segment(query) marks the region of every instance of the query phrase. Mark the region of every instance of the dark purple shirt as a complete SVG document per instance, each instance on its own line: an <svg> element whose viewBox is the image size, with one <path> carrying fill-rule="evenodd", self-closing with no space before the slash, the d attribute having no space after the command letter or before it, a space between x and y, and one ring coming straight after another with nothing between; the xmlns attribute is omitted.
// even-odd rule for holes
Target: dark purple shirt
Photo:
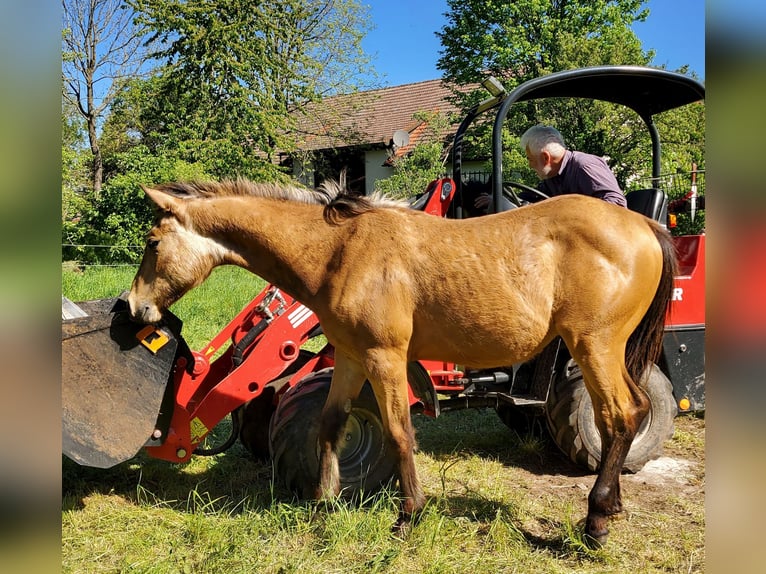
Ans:
<svg viewBox="0 0 766 574"><path fill-rule="evenodd" d="M613 173L606 162L600 157L582 152L567 150L564 157L558 174L551 178L544 180L539 184L538 189L550 196L578 193L595 197L620 206L626 207L626 200Z"/></svg>

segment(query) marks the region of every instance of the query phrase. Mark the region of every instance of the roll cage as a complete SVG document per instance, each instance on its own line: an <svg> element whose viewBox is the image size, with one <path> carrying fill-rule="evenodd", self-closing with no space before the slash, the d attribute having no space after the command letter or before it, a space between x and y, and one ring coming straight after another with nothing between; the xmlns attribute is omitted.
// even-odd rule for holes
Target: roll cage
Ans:
<svg viewBox="0 0 766 574"><path fill-rule="evenodd" d="M553 73L526 81L509 92L492 76L481 83L492 95L469 110L455 133L453 145L453 176L459 194L462 190L462 176L463 136L472 123L488 110L497 109L493 127L492 144L492 213L501 211L503 184L502 128L510 108L514 103L547 98L582 98L604 101L623 105L635 111L644 122L650 134L652 145L652 178L660 178L661 143L659 133L652 118L657 114L705 99L705 87L694 79L676 72L639 66L597 66Z"/></svg>

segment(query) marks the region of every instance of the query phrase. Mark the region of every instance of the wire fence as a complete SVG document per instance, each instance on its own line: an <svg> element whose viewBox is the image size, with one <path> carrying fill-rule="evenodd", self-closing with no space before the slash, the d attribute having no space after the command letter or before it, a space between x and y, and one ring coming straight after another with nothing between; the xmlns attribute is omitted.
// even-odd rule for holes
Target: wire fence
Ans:
<svg viewBox="0 0 766 574"><path fill-rule="evenodd" d="M137 266L140 262L144 247L143 245L119 245L62 243L62 260L66 266L73 268L115 268ZM683 200L689 197L695 185L697 197L704 198L705 191L705 170L691 170L693 171L662 175L656 178L647 177L633 180L625 186L626 194L634 190L648 188L658 188L664 190L670 202ZM489 181L492 173L485 171L471 171L462 173L463 182L474 181L485 183ZM700 204L704 210L704 200Z"/></svg>
<svg viewBox="0 0 766 574"><path fill-rule="evenodd" d="M650 177L638 179L633 181L627 186L626 192L639 189L650 188L658 188L663 190L671 201L675 199L684 198L691 193L693 186L696 186L696 192L698 196L704 196L705 192L705 170L691 170L693 171L662 175L657 178Z"/></svg>
<svg viewBox="0 0 766 574"><path fill-rule="evenodd" d="M106 268L134 267L139 264L145 246L138 245L79 244L75 243L62 243L62 261L65 269Z"/></svg>
<svg viewBox="0 0 766 574"><path fill-rule="evenodd" d="M705 196L705 170L699 170L693 169L692 171L661 175L656 178L649 177L633 179L625 186L625 192L647 188L658 188L664 190L670 201L688 196L692 189L692 185L696 185L696 192L698 196ZM461 178L464 184L471 181L486 183L490 180L492 173L485 171L463 172Z"/></svg>

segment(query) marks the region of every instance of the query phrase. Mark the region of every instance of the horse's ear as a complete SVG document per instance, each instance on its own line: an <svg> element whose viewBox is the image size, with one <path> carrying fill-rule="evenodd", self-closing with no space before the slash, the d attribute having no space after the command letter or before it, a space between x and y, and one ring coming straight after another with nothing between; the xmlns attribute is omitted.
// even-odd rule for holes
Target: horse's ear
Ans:
<svg viewBox="0 0 766 574"><path fill-rule="evenodd" d="M141 186L142 189L153 203L155 204L160 211L176 214L178 210L179 199L163 191L142 185Z"/></svg>

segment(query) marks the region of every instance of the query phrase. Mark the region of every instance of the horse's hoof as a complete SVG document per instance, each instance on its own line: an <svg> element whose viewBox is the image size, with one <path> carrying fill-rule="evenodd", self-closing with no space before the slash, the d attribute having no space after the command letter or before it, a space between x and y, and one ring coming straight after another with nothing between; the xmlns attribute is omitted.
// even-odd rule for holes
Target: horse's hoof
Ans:
<svg viewBox="0 0 766 574"><path fill-rule="evenodd" d="M391 532L395 537L400 538L406 538L409 534L412 527L412 523L410 517L400 514L399 516L392 526Z"/></svg>
<svg viewBox="0 0 766 574"><path fill-rule="evenodd" d="M601 532L595 532L591 533L586 531L583 535L583 541L588 548L592 550L597 550L601 548L606 545L608 539L609 529L605 529Z"/></svg>

